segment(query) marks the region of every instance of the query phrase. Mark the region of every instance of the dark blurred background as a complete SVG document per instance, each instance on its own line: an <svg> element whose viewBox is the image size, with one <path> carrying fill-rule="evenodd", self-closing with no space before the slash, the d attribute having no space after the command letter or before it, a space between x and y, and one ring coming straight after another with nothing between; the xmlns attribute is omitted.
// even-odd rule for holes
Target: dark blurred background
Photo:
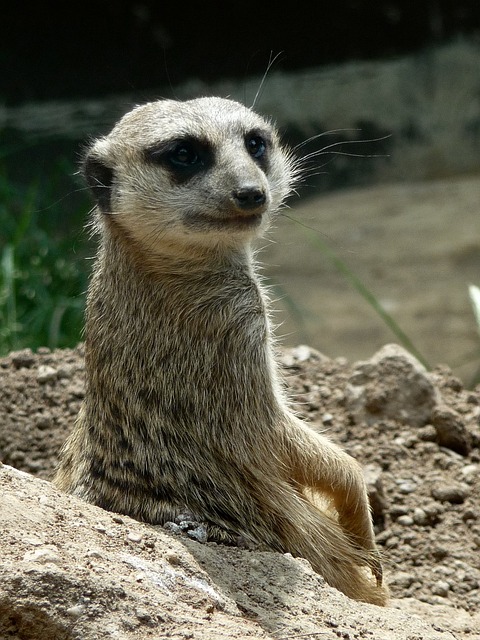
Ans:
<svg viewBox="0 0 480 640"><path fill-rule="evenodd" d="M101 95L123 92L139 92L170 84L174 86L192 77L210 81L225 77L242 77L264 73L270 54L282 53L274 68L292 71L355 59L375 59L400 55L450 40L461 35L478 35L480 26L480 2L476 0L397 0L373 1L349 0L330 2L293 3L241 2L224 3L126 2L108 1L69 3L11 3L2 12L0 71L2 100L10 106L26 101Z"/></svg>
<svg viewBox="0 0 480 640"><path fill-rule="evenodd" d="M75 3L7 3L0 19L0 355L23 346L73 346L81 337L85 291L95 247L83 230L92 202L77 169L85 141L106 132L133 104L160 97L180 99L208 94L227 95L251 105L271 60L275 59L255 108L275 120L285 141L292 146L313 136L312 144L300 147L303 153L329 151L314 158L296 198L289 201L301 225L283 216L265 253L265 274L278 296L284 344L307 343L327 353L355 359L368 357L384 343L398 338L349 283L318 244L324 242L370 290L377 303L390 312L431 363L448 362L466 378L480 367L479 341L466 286L480 281L480 0L400 0L275 3L257 2L207 3L98 1ZM305 225L316 231L305 239Z"/></svg>

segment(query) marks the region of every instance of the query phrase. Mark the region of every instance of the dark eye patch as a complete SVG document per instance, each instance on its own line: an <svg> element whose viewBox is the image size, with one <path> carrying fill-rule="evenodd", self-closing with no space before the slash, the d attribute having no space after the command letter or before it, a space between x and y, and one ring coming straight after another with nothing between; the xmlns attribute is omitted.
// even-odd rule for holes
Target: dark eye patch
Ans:
<svg viewBox="0 0 480 640"><path fill-rule="evenodd" d="M257 130L253 130L245 134L244 141L247 151L254 160L264 169L267 165L269 149L271 145L271 141L269 133Z"/></svg>
<svg viewBox="0 0 480 640"><path fill-rule="evenodd" d="M183 182L200 173L204 172L213 165L214 159L213 151L210 145L206 142L193 137L185 137L164 142L145 150L145 157L146 161L153 164L157 164L169 171L174 179L179 182Z"/></svg>

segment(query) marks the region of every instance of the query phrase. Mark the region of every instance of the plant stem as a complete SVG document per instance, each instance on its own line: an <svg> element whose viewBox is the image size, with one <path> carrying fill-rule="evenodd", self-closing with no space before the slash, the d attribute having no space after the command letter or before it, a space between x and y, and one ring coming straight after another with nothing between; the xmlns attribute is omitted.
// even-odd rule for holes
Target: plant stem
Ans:
<svg viewBox="0 0 480 640"><path fill-rule="evenodd" d="M402 345L427 369L431 368L428 362L414 345L410 339L399 326L392 316L385 310L375 296L360 279L347 265L328 245L319 235L315 230L309 227L300 221L288 215L287 217L301 226L309 240L312 244L319 248L322 252L334 266L366 301L374 310L393 333Z"/></svg>

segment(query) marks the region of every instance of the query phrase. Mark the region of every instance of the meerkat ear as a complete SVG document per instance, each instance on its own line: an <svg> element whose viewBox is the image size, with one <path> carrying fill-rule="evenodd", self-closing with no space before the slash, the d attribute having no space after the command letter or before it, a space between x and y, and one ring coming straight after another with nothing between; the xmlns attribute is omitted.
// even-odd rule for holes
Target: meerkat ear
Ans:
<svg viewBox="0 0 480 640"><path fill-rule="evenodd" d="M101 158L92 149L85 155L82 166L84 176L94 198L99 208L102 213L111 213L111 190L114 174L113 169L107 166Z"/></svg>

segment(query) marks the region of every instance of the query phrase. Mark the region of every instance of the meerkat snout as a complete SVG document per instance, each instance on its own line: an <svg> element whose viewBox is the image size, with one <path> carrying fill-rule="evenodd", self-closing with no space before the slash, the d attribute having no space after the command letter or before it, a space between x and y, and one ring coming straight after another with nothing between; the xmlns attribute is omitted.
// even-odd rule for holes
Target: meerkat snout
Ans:
<svg viewBox="0 0 480 640"><path fill-rule="evenodd" d="M248 212L255 210L262 209L267 201L265 190L255 185L247 185L239 188L232 193L233 200L239 208Z"/></svg>

